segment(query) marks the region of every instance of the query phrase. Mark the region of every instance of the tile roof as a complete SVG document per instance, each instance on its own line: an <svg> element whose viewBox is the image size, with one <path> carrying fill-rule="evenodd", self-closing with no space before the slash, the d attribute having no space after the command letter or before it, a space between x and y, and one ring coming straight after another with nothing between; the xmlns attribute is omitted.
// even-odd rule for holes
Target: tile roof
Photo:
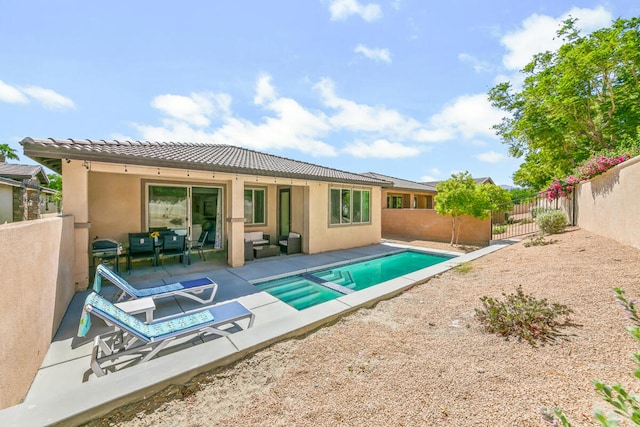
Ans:
<svg viewBox="0 0 640 427"><path fill-rule="evenodd" d="M372 172L361 173L363 175L382 180L387 181L393 184L393 188L404 189L417 190L435 192L437 191L435 186L424 183L420 183L399 178L392 177Z"/></svg>
<svg viewBox="0 0 640 427"><path fill-rule="evenodd" d="M157 167L164 167L270 176L363 184L368 185L384 185L384 181L376 178L325 167L229 145L215 144L168 142L86 140L62 139L35 139L28 137L19 142L24 148L24 154L57 172L61 172L61 159L72 159Z"/></svg>
<svg viewBox="0 0 640 427"><path fill-rule="evenodd" d="M45 173L42 166L38 165L11 164L9 163L0 163L0 177L2 177L19 180L26 179L30 179L40 175L39 179L43 183L48 183L49 181Z"/></svg>
<svg viewBox="0 0 640 427"><path fill-rule="evenodd" d="M23 185L22 181L17 181L9 178L1 177L0 175L0 185L5 185L13 187L22 187ZM56 190L44 187L39 188L42 193L51 194L55 194ZM28 188L32 188L31 186Z"/></svg>

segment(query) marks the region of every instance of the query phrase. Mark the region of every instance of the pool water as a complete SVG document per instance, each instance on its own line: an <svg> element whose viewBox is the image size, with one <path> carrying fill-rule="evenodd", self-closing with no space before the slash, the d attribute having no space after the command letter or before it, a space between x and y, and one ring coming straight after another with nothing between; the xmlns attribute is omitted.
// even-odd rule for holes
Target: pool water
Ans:
<svg viewBox="0 0 640 427"><path fill-rule="evenodd" d="M307 308L342 296L366 288L448 260L451 256L431 254L413 251L405 251L403 252L314 272L295 275L255 284L257 287L299 310Z"/></svg>

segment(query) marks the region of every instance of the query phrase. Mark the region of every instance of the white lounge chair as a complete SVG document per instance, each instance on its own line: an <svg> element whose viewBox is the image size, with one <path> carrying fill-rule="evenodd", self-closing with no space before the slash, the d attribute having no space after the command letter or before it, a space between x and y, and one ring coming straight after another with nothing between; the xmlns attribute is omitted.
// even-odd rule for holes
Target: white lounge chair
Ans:
<svg viewBox="0 0 640 427"><path fill-rule="evenodd" d="M112 283L119 288L118 302L123 300L150 297L157 299L172 296L182 296L203 304L212 302L218 289L218 284L207 277L184 281L169 284L150 288L136 288L131 285L123 278L105 266L101 264L96 267L96 269L93 286L93 290L99 294L103 278ZM208 298L203 298L198 295L210 289L211 293Z"/></svg>
<svg viewBox="0 0 640 427"><path fill-rule="evenodd" d="M91 327L91 314L101 318L111 325L115 325L116 330L95 337L92 351L90 367L97 376L103 376L107 373L103 366L105 362L111 361L128 355L139 355L143 357L137 363L148 361L155 356L172 341L176 338L191 335L198 335L215 334L223 337L232 333L219 327L245 319L249 320L247 329L253 326L255 315L238 301L229 301L200 310L160 319L148 324L127 313L92 291L86 298L78 330L78 336L85 336Z"/></svg>

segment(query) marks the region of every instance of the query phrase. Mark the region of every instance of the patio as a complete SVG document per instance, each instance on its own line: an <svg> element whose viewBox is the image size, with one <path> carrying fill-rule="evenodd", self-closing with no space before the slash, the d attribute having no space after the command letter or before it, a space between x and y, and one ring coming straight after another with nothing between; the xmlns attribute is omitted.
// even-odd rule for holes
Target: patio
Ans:
<svg viewBox="0 0 640 427"><path fill-rule="evenodd" d="M373 287L312 307L303 311L298 311L252 285L255 281L308 271L316 268L398 251L401 245L380 244L310 255L284 255L255 260L242 267L232 268L226 266L224 253L208 254L206 263L192 255L192 264L186 267L179 263L168 263L164 266L144 268L136 267L129 273L121 273L125 279L138 287L150 286L206 276L220 285L213 304L236 298L256 315L254 327L223 337L206 337L200 343L192 339L168 347L157 357L145 363L117 368L116 372L97 379L89 367L93 336L106 330L106 325L96 320L88 335L82 338L76 336L79 318L87 291L76 294L23 403L0 411L0 425L47 425L55 423L75 424L92 419L121 405L159 391L171 384L186 382L196 374L227 365L275 342L307 333L358 308L375 304L461 263L477 258L506 246L507 242L499 243ZM192 301L171 297L157 302L155 318L192 310L202 306ZM102 294L107 295L115 290L103 285Z"/></svg>

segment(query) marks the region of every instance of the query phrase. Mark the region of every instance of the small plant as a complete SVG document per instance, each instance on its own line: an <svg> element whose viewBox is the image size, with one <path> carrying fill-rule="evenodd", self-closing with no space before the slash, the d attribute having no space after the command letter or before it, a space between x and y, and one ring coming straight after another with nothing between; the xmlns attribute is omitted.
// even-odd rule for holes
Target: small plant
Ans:
<svg viewBox="0 0 640 427"><path fill-rule="evenodd" d="M458 272L458 273L465 274L469 273L472 269L472 267L471 262L467 261L455 266L454 270Z"/></svg>
<svg viewBox="0 0 640 427"><path fill-rule="evenodd" d="M567 220L566 216L564 212L560 210L549 210L540 214L536 218L536 222L541 233L548 234L555 234L559 233L563 231L567 225Z"/></svg>
<svg viewBox="0 0 640 427"><path fill-rule="evenodd" d="M546 240L543 235L539 235L529 238L531 239L523 244L526 247L551 245L549 244L557 243L557 240L550 239Z"/></svg>
<svg viewBox="0 0 640 427"><path fill-rule="evenodd" d="M495 234L500 234L504 233L507 229L508 226L506 225L493 225L492 228L492 233Z"/></svg>
<svg viewBox="0 0 640 427"><path fill-rule="evenodd" d="M500 301L490 297L484 296L480 298L484 308L475 310L475 315L487 332L495 333L507 338L513 336L521 340L525 340L534 347L539 340L543 342L553 339L557 333L557 327L567 323L568 317L573 311L566 306L558 303L549 304L546 299L537 300L532 296L525 294L519 285L515 294L507 295L503 293L504 300ZM563 324L556 320L560 317L565 317Z"/></svg>

